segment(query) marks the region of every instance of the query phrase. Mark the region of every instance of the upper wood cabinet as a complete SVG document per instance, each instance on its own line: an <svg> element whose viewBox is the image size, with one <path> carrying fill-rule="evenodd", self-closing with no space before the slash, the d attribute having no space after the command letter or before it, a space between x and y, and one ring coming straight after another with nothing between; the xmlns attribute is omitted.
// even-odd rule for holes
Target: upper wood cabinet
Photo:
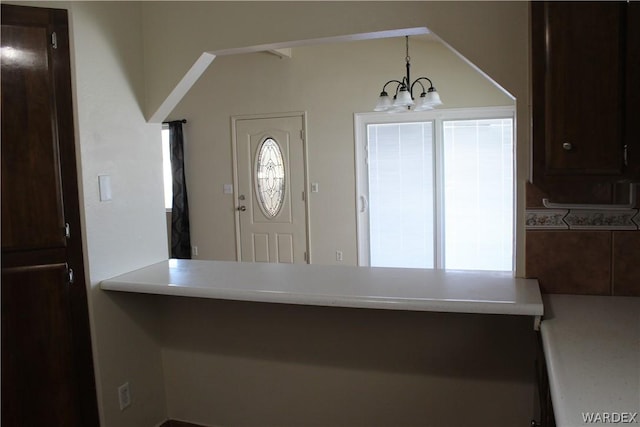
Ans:
<svg viewBox="0 0 640 427"><path fill-rule="evenodd" d="M639 145L638 131L633 122L640 119L639 65L640 57L639 9L638 4L623 2L531 2L532 33L533 171L533 182L553 194L553 189L575 184L601 184L640 178Z"/></svg>
<svg viewBox="0 0 640 427"><path fill-rule="evenodd" d="M1 92L3 124L2 131L2 250L30 250L36 248L54 248L66 246L64 214L63 210L61 168L59 154L54 85L51 76L51 51L47 26L25 25L7 25L3 22L1 35L3 49L10 53L3 54ZM38 102L33 102L34 94L39 94ZM23 52L30 52L29 61Z"/></svg>

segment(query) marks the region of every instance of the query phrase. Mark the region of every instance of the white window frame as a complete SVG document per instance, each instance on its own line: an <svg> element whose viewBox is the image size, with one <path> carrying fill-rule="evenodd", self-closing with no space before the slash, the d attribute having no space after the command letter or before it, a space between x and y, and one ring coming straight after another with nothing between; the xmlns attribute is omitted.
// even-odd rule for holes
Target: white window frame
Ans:
<svg viewBox="0 0 640 427"><path fill-rule="evenodd" d="M435 191L434 199L434 235L436 239L434 247L435 258L434 265L436 269L444 269L443 208L443 167L444 162L443 145L444 134L443 129L443 122L450 120L465 120L511 118L513 122L513 151L512 155L513 197L512 213L513 217L513 227L512 266L511 270L515 275L516 239L516 189L517 185L516 176L516 111L515 106L505 106L503 107L490 107L447 109L439 109L421 112L410 112L395 114L372 112L374 113L354 113L355 153L356 193L356 209L358 262L358 266L370 266L369 220L368 199L369 194L367 156L367 126L371 124L383 124L421 122L429 121L433 122L434 163L433 167Z"/></svg>
<svg viewBox="0 0 640 427"><path fill-rule="evenodd" d="M163 196L167 195L166 194L166 186L164 174L165 158L164 147L162 147L163 153ZM165 123L162 124L161 132L164 133L165 131L169 132L169 125ZM165 210L168 214L172 212L172 207L167 207L166 202L166 197L163 197L163 200L165 200ZM161 138L163 138L163 135L161 135ZM170 150L170 145L169 147L169 152ZM169 158L169 162L170 164L170 160ZM170 157L170 152L169 155ZM172 189L171 192L172 194Z"/></svg>

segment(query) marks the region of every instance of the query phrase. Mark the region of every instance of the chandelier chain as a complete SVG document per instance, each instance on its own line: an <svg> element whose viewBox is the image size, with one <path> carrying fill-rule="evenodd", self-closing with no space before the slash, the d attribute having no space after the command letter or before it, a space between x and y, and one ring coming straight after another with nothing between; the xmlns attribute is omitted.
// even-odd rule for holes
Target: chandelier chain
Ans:
<svg viewBox="0 0 640 427"><path fill-rule="evenodd" d="M407 63L409 63L411 58L410 59L409 50L409 41L408 36L405 36L406 44L406 58L405 58Z"/></svg>

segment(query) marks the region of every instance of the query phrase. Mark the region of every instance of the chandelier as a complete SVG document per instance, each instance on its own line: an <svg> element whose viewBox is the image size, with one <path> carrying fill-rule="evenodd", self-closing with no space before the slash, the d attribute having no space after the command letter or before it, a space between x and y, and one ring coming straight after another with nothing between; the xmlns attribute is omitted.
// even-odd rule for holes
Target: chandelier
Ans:
<svg viewBox="0 0 640 427"><path fill-rule="evenodd" d="M392 113L408 111L423 111L432 109L443 104L440 97L431 80L426 77L420 77L411 83L410 74L410 66L409 45L408 36L405 36L406 42L406 75L401 81L397 80L391 80L385 83L379 97L376 105L373 111L384 111ZM392 83L396 83L395 93L392 100L386 90L387 86ZM419 85L422 91L417 101L414 102L413 91L415 84ZM430 84L427 90L421 81L425 81Z"/></svg>

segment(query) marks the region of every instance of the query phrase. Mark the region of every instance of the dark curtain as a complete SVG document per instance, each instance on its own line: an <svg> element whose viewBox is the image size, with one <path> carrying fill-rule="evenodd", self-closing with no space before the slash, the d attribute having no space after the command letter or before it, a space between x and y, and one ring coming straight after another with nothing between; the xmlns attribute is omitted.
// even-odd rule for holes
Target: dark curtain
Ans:
<svg viewBox="0 0 640 427"><path fill-rule="evenodd" d="M173 121L168 123L170 134L170 156L173 179L173 197L172 216L171 239L171 258L191 259L191 251L189 213L186 183L184 165L184 146L182 125L182 121Z"/></svg>

